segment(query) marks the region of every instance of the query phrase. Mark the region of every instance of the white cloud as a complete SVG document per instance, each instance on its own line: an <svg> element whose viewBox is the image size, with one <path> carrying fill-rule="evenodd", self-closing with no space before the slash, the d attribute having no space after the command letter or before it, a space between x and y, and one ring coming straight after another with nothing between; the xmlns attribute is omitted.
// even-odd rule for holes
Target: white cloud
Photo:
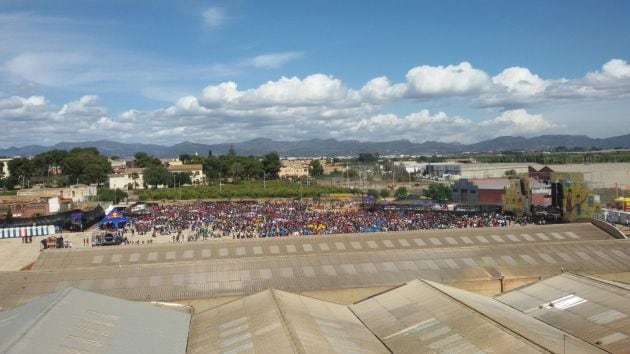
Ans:
<svg viewBox="0 0 630 354"><path fill-rule="evenodd" d="M228 82L206 87L201 98L201 103L207 107L226 107L232 110L248 110L268 107L333 106L356 106L361 104L360 97L356 91L346 88L339 79L321 74L313 74L302 79L295 77L283 77L276 81L269 81L254 89L239 91L235 82Z"/></svg>
<svg viewBox="0 0 630 354"><path fill-rule="evenodd" d="M406 78L409 86L408 96L412 97L437 96L448 96L467 95L484 91L488 86L490 81L488 75L484 72L478 69L473 68L471 64L467 62L463 62L457 65L439 66L429 66L425 65L413 68L407 72Z"/></svg>
<svg viewBox="0 0 630 354"><path fill-rule="evenodd" d="M606 82L618 80L626 80L630 79L630 65L625 60L617 59L612 59L603 65L601 71L594 72L586 74L586 79L593 82Z"/></svg>
<svg viewBox="0 0 630 354"><path fill-rule="evenodd" d="M492 82L497 85L499 85L507 89L508 92L516 95L529 96L543 92L550 83L541 79L538 75L532 74L529 69L520 67L512 67L504 70L499 74L492 78Z"/></svg>
<svg viewBox="0 0 630 354"><path fill-rule="evenodd" d="M305 139L314 137L381 141L403 139L419 142L427 140L469 143L502 135L530 136L545 133L558 126L554 116L529 113L525 108L535 104L551 105L560 103L625 98L630 92L630 76L627 63L622 60L611 60L599 70L575 79L544 79L522 67L507 68L491 78L487 74L467 63L444 66L421 66L410 69L404 82L394 83L384 76L373 78L358 89L351 88L334 76L318 73L302 77L283 77L252 88L241 89L234 80L208 86L197 96L188 94L173 98L173 104L154 110L131 110L111 116L95 95L86 95L77 100L56 106L41 96L0 98L0 125L7 127L5 144L43 143L47 141L101 139L105 137L116 140L161 143L172 143L184 140L212 143L241 141L261 137L283 140ZM489 107L483 115L491 118L475 119L421 110L407 115L395 114L388 110L401 101L432 100L451 104L453 97L460 103Z"/></svg>
<svg viewBox="0 0 630 354"><path fill-rule="evenodd" d="M202 15L204 23L207 27L211 28L215 28L220 26L224 24L226 17L224 10L218 7L210 7L203 11Z"/></svg>
<svg viewBox="0 0 630 354"><path fill-rule="evenodd" d="M403 97L407 90L407 84L396 84L392 85L387 77L381 76L368 81L359 91L361 96L367 101L380 102L385 102L397 100Z"/></svg>
<svg viewBox="0 0 630 354"><path fill-rule="evenodd" d="M260 68L275 69L281 67L289 62L303 57L303 52L283 52L281 53L273 53L258 55L251 59L251 65L255 67Z"/></svg>
<svg viewBox="0 0 630 354"><path fill-rule="evenodd" d="M41 96L33 96L26 98L14 96L0 100L0 125L4 128L3 132L6 136L5 143L18 145L33 144L50 144L65 140L77 141L77 140L100 139L109 136L120 136L121 129L130 127L118 125L114 127L115 120L108 117L106 108L100 104L97 96L91 95L86 95L75 101L68 102L60 107L50 103L47 99ZM140 130L138 125L136 132Z"/></svg>
<svg viewBox="0 0 630 354"><path fill-rule="evenodd" d="M506 135L519 136L529 136L546 132L555 127L556 125L544 119L544 117L540 114L530 114L524 109L516 109L502 112L500 116L490 120L483 121L479 124L482 128L486 128L494 136L502 136Z"/></svg>

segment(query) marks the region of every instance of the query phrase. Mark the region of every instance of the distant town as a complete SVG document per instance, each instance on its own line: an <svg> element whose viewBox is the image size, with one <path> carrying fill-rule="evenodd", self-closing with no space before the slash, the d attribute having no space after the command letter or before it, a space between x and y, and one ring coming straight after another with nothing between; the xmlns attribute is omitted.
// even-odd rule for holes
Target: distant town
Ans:
<svg viewBox="0 0 630 354"><path fill-rule="evenodd" d="M10 219L39 217L74 210L91 210L102 202L165 201L234 198L271 198L348 199L369 197L373 203L399 203L423 205L429 208L445 208L475 212L496 210L520 215L544 214L553 215L566 221L594 217L604 206L614 206L630 192L630 151L626 149L609 149L558 146L548 151L509 151L469 154L389 155L367 152L352 156L312 157L280 156L275 150L259 156L243 156L231 145L227 152L217 156L210 150L203 153L183 153L176 157L153 156L144 152L126 153L132 157L104 156L97 147L77 147L67 150L54 149L26 157L5 157L0 159L0 218L5 222Z"/></svg>

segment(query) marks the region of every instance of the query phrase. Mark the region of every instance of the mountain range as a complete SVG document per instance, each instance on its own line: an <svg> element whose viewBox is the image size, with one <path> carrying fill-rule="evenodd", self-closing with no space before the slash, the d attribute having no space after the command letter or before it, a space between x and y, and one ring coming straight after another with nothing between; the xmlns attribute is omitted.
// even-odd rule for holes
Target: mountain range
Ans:
<svg viewBox="0 0 630 354"><path fill-rule="evenodd" d="M471 144L449 143L430 141L415 143L405 140L382 142L363 142L355 140L315 139L295 141L278 141L260 138L238 143L206 144L184 142L169 146L153 144L132 144L109 141L63 142L51 146L33 145L0 149L0 156L30 156L54 149L69 150L75 147L97 147L104 156L130 157L140 151L160 157L176 157L183 153L205 155L211 151L215 156L227 153L231 146L239 155L261 155L275 150L282 156L301 156L305 157L324 156L354 156L360 153L378 153L382 155L406 155L492 152L512 150L527 151L548 151L556 147L563 146L569 148L599 148L603 149L630 148L630 134L607 138L591 138L585 135L544 135L530 138L507 136L500 137Z"/></svg>

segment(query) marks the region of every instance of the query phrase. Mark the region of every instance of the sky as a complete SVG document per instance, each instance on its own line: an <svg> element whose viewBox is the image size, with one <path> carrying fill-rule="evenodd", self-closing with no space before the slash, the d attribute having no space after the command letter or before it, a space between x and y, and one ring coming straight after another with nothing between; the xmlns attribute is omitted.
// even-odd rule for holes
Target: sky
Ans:
<svg viewBox="0 0 630 354"><path fill-rule="evenodd" d="M50 145L64 141L107 140L170 145L185 141L213 144L264 138L287 141L334 138L341 140L380 141L402 140L471 143L506 135L531 137L546 134L579 134L598 138L630 134L630 1L596 0L518 1L514 0L426 1L329 0L307 1L271 0L193 1L0 0L0 148L33 144Z"/></svg>

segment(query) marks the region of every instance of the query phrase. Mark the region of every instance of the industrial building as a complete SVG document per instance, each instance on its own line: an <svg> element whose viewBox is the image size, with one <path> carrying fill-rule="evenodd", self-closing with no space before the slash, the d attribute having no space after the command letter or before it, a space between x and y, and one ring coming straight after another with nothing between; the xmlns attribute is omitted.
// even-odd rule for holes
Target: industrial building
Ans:
<svg viewBox="0 0 630 354"><path fill-rule="evenodd" d="M435 353L512 352L527 353L625 353L630 346L630 285L571 273L562 274L514 290L493 298L431 281L416 279L348 306L274 289L265 290L200 312L190 313L188 308L171 304L132 302L69 288L36 300L22 306L0 313L0 349L4 353L46 353L52 351L75 353L237 353L244 352L267 353Z"/></svg>

